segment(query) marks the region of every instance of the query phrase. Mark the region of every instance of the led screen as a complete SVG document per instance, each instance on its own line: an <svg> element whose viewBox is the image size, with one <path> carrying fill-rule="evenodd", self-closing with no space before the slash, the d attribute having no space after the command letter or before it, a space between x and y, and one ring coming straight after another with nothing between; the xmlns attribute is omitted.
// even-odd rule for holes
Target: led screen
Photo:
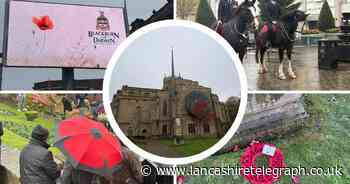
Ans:
<svg viewBox="0 0 350 184"><path fill-rule="evenodd" d="M6 61L6 66L41 67L65 67L88 68L105 68L114 51L126 37L126 33L123 8L97 7L76 5L56 4L35 2L17 1L10 1L8 14L7 43L5 47Z"/></svg>

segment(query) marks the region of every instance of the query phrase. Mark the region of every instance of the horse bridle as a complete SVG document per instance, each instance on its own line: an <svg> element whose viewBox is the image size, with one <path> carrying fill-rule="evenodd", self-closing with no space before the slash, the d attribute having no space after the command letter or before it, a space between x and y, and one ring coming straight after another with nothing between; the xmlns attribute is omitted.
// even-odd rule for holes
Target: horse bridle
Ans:
<svg viewBox="0 0 350 184"><path fill-rule="evenodd" d="M295 42L295 39L291 39L288 32L285 27L283 22L280 23L282 30L282 32L286 35L287 39L291 42Z"/></svg>
<svg viewBox="0 0 350 184"><path fill-rule="evenodd" d="M291 39L288 33L288 32L285 27L283 22L281 22L282 31L286 34L288 40L292 42L295 42L295 39ZM302 33L303 30L305 25L305 21L303 21L303 24L300 31L297 30L294 32L298 33Z"/></svg>
<svg viewBox="0 0 350 184"><path fill-rule="evenodd" d="M237 28L237 24L234 24L234 31L239 34L239 35L245 39L248 39L246 35L243 33L239 32Z"/></svg>

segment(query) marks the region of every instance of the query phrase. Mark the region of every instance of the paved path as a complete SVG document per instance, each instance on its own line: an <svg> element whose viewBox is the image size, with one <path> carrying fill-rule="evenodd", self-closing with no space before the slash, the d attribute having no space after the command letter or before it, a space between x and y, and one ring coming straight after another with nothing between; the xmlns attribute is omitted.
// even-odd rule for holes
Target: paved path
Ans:
<svg viewBox="0 0 350 184"><path fill-rule="evenodd" d="M11 173L18 177L20 176L19 167L19 159L20 151L16 149L9 148L8 146L4 145L2 145L1 150L1 164L7 168Z"/></svg>
<svg viewBox="0 0 350 184"><path fill-rule="evenodd" d="M292 58L294 71L295 71L298 79L293 79L279 80L277 76L279 63L277 52L270 54L270 60L267 65L270 72L263 74L257 74L258 66L255 60L255 50L249 52L243 63L248 79L248 86L249 90L350 90L350 63L339 63L337 70L320 70L318 67L317 47L297 47ZM285 60L284 70L287 75L287 60ZM267 55L264 60L267 61Z"/></svg>

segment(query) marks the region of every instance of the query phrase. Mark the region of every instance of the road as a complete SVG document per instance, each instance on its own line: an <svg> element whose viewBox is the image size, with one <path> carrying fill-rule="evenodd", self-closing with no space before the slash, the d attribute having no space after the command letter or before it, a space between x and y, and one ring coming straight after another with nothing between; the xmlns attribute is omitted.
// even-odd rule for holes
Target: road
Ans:
<svg viewBox="0 0 350 184"><path fill-rule="evenodd" d="M269 72L264 74L258 74L258 66L255 60L255 50L249 51L243 63L247 76L249 90L296 90L300 91L307 90L350 90L350 63L339 63L337 70L322 70L318 68L318 64L317 47L295 47L292 59L292 65L297 76L295 80L289 79L283 80L279 80L277 76L279 63L278 57L278 53L274 52L270 54L270 58L267 64ZM287 60L285 60L284 71L287 75ZM265 56L265 61L267 61L269 57Z"/></svg>

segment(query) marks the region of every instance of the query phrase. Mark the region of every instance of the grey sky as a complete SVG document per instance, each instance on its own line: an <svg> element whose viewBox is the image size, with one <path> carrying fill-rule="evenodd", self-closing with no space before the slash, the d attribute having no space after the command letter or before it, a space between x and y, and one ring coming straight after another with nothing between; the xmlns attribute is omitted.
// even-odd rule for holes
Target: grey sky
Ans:
<svg viewBox="0 0 350 184"><path fill-rule="evenodd" d="M3 75L3 82L2 87L6 90L31 90L34 82L49 80L60 79L61 75L61 71L58 69L41 69L19 68L5 68ZM157 10L166 4L167 0L127 0L127 8L129 20L129 24L137 18L147 18L152 14L152 10L155 9ZM56 2L74 4L83 4L105 6L123 6L124 0L40 0L47 2ZM79 70L76 73L76 79L103 78L104 70ZM0 19L3 20L5 12L5 0L0 0ZM0 48L2 51L3 41L3 33L4 27L3 22L5 21L0 21Z"/></svg>
<svg viewBox="0 0 350 184"><path fill-rule="evenodd" d="M170 27L168 28L163 28L150 32L134 41L125 51L116 65L113 74L110 91L112 95L124 85L139 87L156 88L160 89L162 87L164 75L170 75L171 71L171 47L174 47L175 65L175 72L177 76L179 72L183 78L199 81L200 85L212 88L214 94L218 94L221 101L225 101L229 96L240 96L240 87L238 74L233 62L227 52L214 40L205 34L189 28L177 27Z"/></svg>

